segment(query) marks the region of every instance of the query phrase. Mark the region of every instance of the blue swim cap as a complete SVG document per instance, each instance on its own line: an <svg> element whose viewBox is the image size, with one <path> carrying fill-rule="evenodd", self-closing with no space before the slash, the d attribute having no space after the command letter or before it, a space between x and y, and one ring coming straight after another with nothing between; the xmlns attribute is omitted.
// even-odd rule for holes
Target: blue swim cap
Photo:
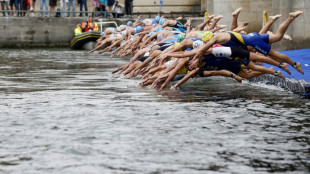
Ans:
<svg viewBox="0 0 310 174"><path fill-rule="evenodd" d="M165 19L160 19L159 22L160 25L163 25L165 21Z"/></svg>
<svg viewBox="0 0 310 174"><path fill-rule="evenodd" d="M150 33L149 34L150 37L155 34L155 32L152 32Z"/></svg>
<svg viewBox="0 0 310 174"><path fill-rule="evenodd" d="M163 28L159 26L156 28L156 32L163 30L161 29Z"/></svg>
<svg viewBox="0 0 310 174"><path fill-rule="evenodd" d="M133 22L132 21L128 21L127 24L127 26L129 26L133 24Z"/></svg>
<svg viewBox="0 0 310 174"><path fill-rule="evenodd" d="M142 20L140 17L138 21L141 22Z"/></svg>
<svg viewBox="0 0 310 174"><path fill-rule="evenodd" d="M152 26L156 26L157 24L156 20L155 22L154 20L152 23Z"/></svg>
<svg viewBox="0 0 310 174"><path fill-rule="evenodd" d="M101 35L102 38L104 36L104 32L101 32L100 36Z"/></svg>
<svg viewBox="0 0 310 174"><path fill-rule="evenodd" d="M136 33L139 33L143 28L141 26L137 26L136 29Z"/></svg>
<svg viewBox="0 0 310 174"><path fill-rule="evenodd" d="M156 22L159 22L161 18L159 17L161 16L156 16L155 19Z"/></svg>

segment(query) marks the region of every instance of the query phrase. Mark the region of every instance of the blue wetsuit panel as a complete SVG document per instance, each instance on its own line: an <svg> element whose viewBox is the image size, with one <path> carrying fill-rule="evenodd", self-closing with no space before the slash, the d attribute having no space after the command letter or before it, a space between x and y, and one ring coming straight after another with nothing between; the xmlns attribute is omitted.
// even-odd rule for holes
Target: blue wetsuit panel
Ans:
<svg viewBox="0 0 310 174"><path fill-rule="evenodd" d="M173 43L177 42L177 39L174 39L170 38L172 39L168 39L163 42L167 43Z"/></svg>
<svg viewBox="0 0 310 174"><path fill-rule="evenodd" d="M189 39L195 42L195 41L199 40L202 41L202 39L198 38L186 38L184 39Z"/></svg>
<svg viewBox="0 0 310 174"><path fill-rule="evenodd" d="M260 35L262 34L254 33L249 33L251 34L243 35L242 36L242 37L246 45L252 46L255 50L263 54L264 55L268 55L271 49L271 47L272 46L268 45L269 40L269 36L266 34Z"/></svg>

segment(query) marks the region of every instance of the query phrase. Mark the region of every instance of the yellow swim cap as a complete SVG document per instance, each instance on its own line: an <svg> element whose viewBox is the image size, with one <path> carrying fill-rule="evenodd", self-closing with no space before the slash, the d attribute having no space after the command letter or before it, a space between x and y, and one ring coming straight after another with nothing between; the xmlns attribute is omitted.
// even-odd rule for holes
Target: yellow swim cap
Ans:
<svg viewBox="0 0 310 174"><path fill-rule="evenodd" d="M177 48L180 44L181 43L177 42L174 44L174 48Z"/></svg>
<svg viewBox="0 0 310 174"><path fill-rule="evenodd" d="M209 31L205 31L202 36L202 41L205 42L211 39L214 35L215 34Z"/></svg>

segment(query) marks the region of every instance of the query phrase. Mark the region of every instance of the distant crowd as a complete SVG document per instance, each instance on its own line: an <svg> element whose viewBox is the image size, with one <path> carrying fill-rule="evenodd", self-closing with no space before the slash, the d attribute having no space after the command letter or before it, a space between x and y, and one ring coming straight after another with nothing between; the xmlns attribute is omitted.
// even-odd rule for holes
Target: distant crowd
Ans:
<svg viewBox="0 0 310 174"><path fill-rule="evenodd" d="M39 0L40 8L40 13L37 15L35 13L35 8L36 0L0 0L1 4L2 16L15 16L20 17L26 15L26 12L30 12L30 16L43 16L48 17L46 16L57 17L65 17L76 16L75 4L76 4L75 0ZM90 14L97 17L112 17L116 18L125 17L132 17L132 6L133 0L125 0L125 4L121 4L116 0L92 0L92 7L91 11L87 6L87 0L77 0L77 2L80 6L79 16L82 17L85 12L85 16L87 16Z"/></svg>

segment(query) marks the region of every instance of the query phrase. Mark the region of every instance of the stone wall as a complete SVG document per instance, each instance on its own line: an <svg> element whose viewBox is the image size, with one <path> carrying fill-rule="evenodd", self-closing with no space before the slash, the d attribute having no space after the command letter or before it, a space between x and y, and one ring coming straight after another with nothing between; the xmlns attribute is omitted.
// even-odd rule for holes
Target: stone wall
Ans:
<svg viewBox="0 0 310 174"><path fill-rule="evenodd" d="M298 10L303 10L304 14L300 16L295 20L292 23L289 27L286 33L292 36L293 40L289 41L283 40L279 42L272 45L272 46L282 50L289 49L293 49L310 48L310 20L308 19L310 15L310 1L308 0L273 0L273 14L282 14L282 16L273 26L273 32L276 32L280 24L287 18L289 13Z"/></svg>
<svg viewBox="0 0 310 174"><path fill-rule="evenodd" d="M201 0L163 0L163 6L161 10L161 11L165 13L176 12L190 12L194 11L196 12L200 12L200 6ZM138 13L155 12L155 13L160 11L160 0L134 0L133 3L133 12Z"/></svg>
<svg viewBox="0 0 310 174"><path fill-rule="evenodd" d="M85 21L88 18L57 18L35 17L22 17L24 18L16 17L8 17L6 18L0 18L0 47L24 47L49 46L69 46L71 41L74 37L74 30L77 22ZM122 24L127 22L129 20L123 19L113 20L120 24ZM109 19L103 19L108 20Z"/></svg>

